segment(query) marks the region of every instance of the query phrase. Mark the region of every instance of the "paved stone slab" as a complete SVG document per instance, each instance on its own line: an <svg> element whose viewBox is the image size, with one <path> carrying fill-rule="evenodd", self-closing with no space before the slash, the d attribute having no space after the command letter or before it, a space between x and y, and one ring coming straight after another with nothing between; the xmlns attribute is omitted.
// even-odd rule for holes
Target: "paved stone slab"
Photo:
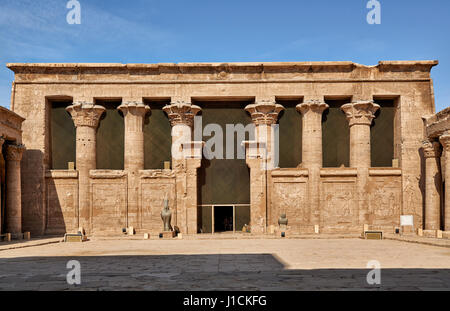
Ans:
<svg viewBox="0 0 450 311"><path fill-rule="evenodd" d="M444 248L389 240L371 241L359 239L300 240L290 239L238 240L92 240L88 242L51 244L27 248L0 251L0 290L7 290L348 290L352 289L373 290L426 290L433 289L450 290L450 250ZM81 263L81 286L68 285L66 281L66 263L74 258ZM381 269L381 285L370 285L366 283L367 263L371 260L379 260Z"/></svg>

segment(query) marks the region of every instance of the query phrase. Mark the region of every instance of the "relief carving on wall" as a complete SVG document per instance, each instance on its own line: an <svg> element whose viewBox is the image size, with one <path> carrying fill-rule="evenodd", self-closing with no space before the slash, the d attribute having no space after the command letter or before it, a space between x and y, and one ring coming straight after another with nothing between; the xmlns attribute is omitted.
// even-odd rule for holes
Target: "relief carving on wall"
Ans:
<svg viewBox="0 0 450 311"><path fill-rule="evenodd" d="M400 177L396 178L399 180L394 180L388 177L384 178L379 176L370 188L369 199L369 215L373 224L386 225L393 225L397 224L401 213L401 186Z"/></svg>
<svg viewBox="0 0 450 311"><path fill-rule="evenodd" d="M47 213L46 230L47 232L58 233L72 232L76 229L77 223L76 224L77 216L76 206L77 194L77 185L76 181L72 183L59 183L52 181L47 183Z"/></svg>
<svg viewBox="0 0 450 311"><path fill-rule="evenodd" d="M357 203L354 198L356 190L355 189L355 182L322 182L322 189L321 202L322 207L321 212L321 220L323 224L333 225L340 224L350 224L354 222L356 218Z"/></svg>
<svg viewBox="0 0 450 311"><path fill-rule="evenodd" d="M141 170L139 171L141 179L142 178L175 178L176 176L175 171L173 170L166 170L160 169L156 169L154 170Z"/></svg>
<svg viewBox="0 0 450 311"><path fill-rule="evenodd" d="M92 222L92 229L96 231L111 230L116 230L120 233L120 229L126 226L126 183L94 183L92 187L93 199L91 224Z"/></svg>
<svg viewBox="0 0 450 311"><path fill-rule="evenodd" d="M172 225L176 224L176 212L175 189L175 184L172 183L151 182L153 183L145 183L141 184L141 223L143 228L153 231L161 231L162 229L160 213L164 206L163 199L167 197L169 201L169 206L171 206L172 216Z"/></svg>
<svg viewBox="0 0 450 311"><path fill-rule="evenodd" d="M272 201L273 209L271 216L273 224L274 222L275 224L281 214L285 214L289 220L289 226L304 225L308 224L309 218L308 212L306 209L305 201L306 193L306 183L302 182L274 182L274 188Z"/></svg>

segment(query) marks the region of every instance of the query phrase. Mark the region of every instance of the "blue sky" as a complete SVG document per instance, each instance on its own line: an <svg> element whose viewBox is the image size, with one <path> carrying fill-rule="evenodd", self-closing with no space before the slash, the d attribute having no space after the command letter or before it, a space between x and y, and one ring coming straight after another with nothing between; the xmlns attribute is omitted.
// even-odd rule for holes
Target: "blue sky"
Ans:
<svg viewBox="0 0 450 311"><path fill-rule="evenodd" d="M375 65L380 60L439 60L440 64L431 71L435 88L437 112L450 105L450 35L450 0L380 0L382 17L381 25L369 25L366 21L368 0L295 0L291 1L239 0L218 1L214 0L153 1L149 0L78 0L81 5L81 25L69 25L66 21L68 0L0 0L0 105L9 107L11 86L13 75L4 65L10 62L108 62L131 63L184 62L295 61L352 61L367 65Z"/></svg>

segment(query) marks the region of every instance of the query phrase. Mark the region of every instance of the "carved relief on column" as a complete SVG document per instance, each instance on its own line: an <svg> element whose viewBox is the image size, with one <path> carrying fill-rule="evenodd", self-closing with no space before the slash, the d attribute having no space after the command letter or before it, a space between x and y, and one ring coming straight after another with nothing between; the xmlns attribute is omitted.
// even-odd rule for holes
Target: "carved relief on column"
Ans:
<svg viewBox="0 0 450 311"><path fill-rule="evenodd" d="M6 149L6 170L8 174L6 181L6 209L5 213L6 227L6 232L10 232L15 238L20 238L22 233L22 215L21 192L21 181L20 162L25 149L24 145L8 145Z"/></svg>
<svg viewBox="0 0 450 311"><path fill-rule="evenodd" d="M444 151L444 159L445 159L442 171L444 176L445 184L445 196L444 200L445 204L444 211L444 227L445 231L450 231L450 130L447 130L444 134L439 137L440 143L442 144Z"/></svg>
<svg viewBox="0 0 450 311"><path fill-rule="evenodd" d="M306 101L303 103L297 105L296 107L297 111L298 111L303 115L310 111L317 113L321 115L325 109L326 110L329 106L323 101L318 99L313 99Z"/></svg>
<svg viewBox="0 0 450 311"><path fill-rule="evenodd" d="M440 230L440 202L441 184L442 182L438 162L441 154L439 142L432 142L426 139L422 144L422 148L425 159L425 230Z"/></svg>
<svg viewBox="0 0 450 311"><path fill-rule="evenodd" d="M172 126L181 125L187 125L191 127L193 126L194 119L195 115L202 109L199 106L189 103L181 101L174 101L170 105L166 105L163 109L167 114L169 118L170 122Z"/></svg>
<svg viewBox="0 0 450 311"><path fill-rule="evenodd" d="M343 105L341 109L346 115L350 129L350 167L363 167L367 168L371 166L370 149L370 126L375 116L375 112L381 107L372 101L360 101Z"/></svg>
<svg viewBox="0 0 450 311"><path fill-rule="evenodd" d="M312 99L296 106L297 111L302 114L302 145L303 143L302 152L302 162L304 167L316 166L321 167L322 163L322 114L329 106L321 100Z"/></svg>
<svg viewBox="0 0 450 311"><path fill-rule="evenodd" d="M71 114L76 130L76 168L79 173L79 214L79 220L78 225L81 226L89 234L91 223L90 219L91 215L90 211L91 201L89 171L96 168L96 133L99 122L105 108L101 106L88 103L77 102L65 109Z"/></svg>
<svg viewBox="0 0 450 311"><path fill-rule="evenodd" d="M357 124L366 125L370 126L375 116L376 111L381 107L372 101L359 101L357 102L351 103L343 105L341 108L346 115L350 127Z"/></svg>
<svg viewBox="0 0 450 311"><path fill-rule="evenodd" d="M124 167L128 174L127 185L128 183L127 202L127 213L128 225L136 228L140 228L139 217L139 211L143 209L139 207L138 191L140 180L138 174L139 170L143 170L145 158L144 157L144 120L145 116L150 110L149 106L139 102L128 102L126 103L122 103L117 109L123 113L125 126L124 131Z"/></svg>
<svg viewBox="0 0 450 311"><path fill-rule="evenodd" d="M150 112L150 107L142 103L134 102L130 102L126 103L122 103L117 109L123 113L127 129L124 130L129 131L138 132L143 130L144 118L147 113ZM127 122L127 120L133 121L135 122Z"/></svg>
<svg viewBox="0 0 450 311"><path fill-rule="evenodd" d="M135 173L139 170L144 169L144 137L143 128L145 115L150 111L150 107L142 103L130 102L121 104L117 109L123 113L124 117L125 129L124 137L125 143L124 153L125 170L134 169Z"/></svg>
<svg viewBox="0 0 450 311"><path fill-rule="evenodd" d="M100 120L101 116L105 110L105 108L99 105L95 105L90 103L85 103L77 102L72 105L67 107L66 110L71 114L75 127L84 126L92 127L97 128Z"/></svg>
<svg viewBox="0 0 450 311"><path fill-rule="evenodd" d="M381 107L370 100L365 101L358 101L344 105L340 108L345 114L349 123L350 131L350 167L354 167L357 168L357 178L358 200L359 221L359 225L370 224L368 195L367 197L367 190L369 174L368 170L371 165L370 127L371 124L375 116L375 112Z"/></svg>
<svg viewBox="0 0 450 311"><path fill-rule="evenodd" d="M279 114L284 108L282 105L278 104L273 100L262 100L255 103L247 105L244 109L251 114L252 122L256 125L269 125L276 124Z"/></svg>
<svg viewBox="0 0 450 311"><path fill-rule="evenodd" d="M6 152L6 161L21 161L23 153L25 149L25 146L21 144L19 145L7 145Z"/></svg>
<svg viewBox="0 0 450 311"><path fill-rule="evenodd" d="M172 165L173 169L176 173L176 190L177 194L176 207L176 224L184 234L197 234L197 170L201 164L201 155L203 142L192 142L192 133L194 122L194 117L201 111L201 107L182 100L174 100L170 105L166 105L163 110L168 115L172 128Z"/></svg>
<svg viewBox="0 0 450 311"><path fill-rule="evenodd" d="M268 168L271 169L276 167L278 163L273 162L277 157L275 153L278 151L275 139L274 134L271 127L276 124L278 119L279 113L285 108L281 105L276 103L275 100L269 99L264 99L248 105L244 108L250 115L255 126L255 140L256 142L265 144L265 157L267 161Z"/></svg>
<svg viewBox="0 0 450 311"><path fill-rule="evenodd" d="M246 161L247 165L250 169L250 224L252 233L265 233L267 224L266 188L267 182L267 171L276 166L273 160L277 158L275 154L277 149L273 147L276 142L272 140L275 138L272 134L272 125L276 124L278 119L279 113L285 108L281 105L276 103L274 99L263 99L246 106L245 109L250 115L255 126L255 140L243 142L246 147Z"/></svg>
<svg viewBox="0 0 450 311"><path fill-rule="evenodd" d="M297 111L302 114L302 166L308 169L309 173L308 182L308 209L307 213L311 222L316 225L319 225L320 221L320 169L323 165L322 146L322 113L329 107L322 99L310 99L296 106Z"/></svg>
<svg viewBox="0 0 450 311"><path fill-rule="evenodd" d="M424 157L427 158L438 158L441 156L440 145L438 142L432 142L428 140L426 140L422 142L422 149L424 153Z"/></svg>

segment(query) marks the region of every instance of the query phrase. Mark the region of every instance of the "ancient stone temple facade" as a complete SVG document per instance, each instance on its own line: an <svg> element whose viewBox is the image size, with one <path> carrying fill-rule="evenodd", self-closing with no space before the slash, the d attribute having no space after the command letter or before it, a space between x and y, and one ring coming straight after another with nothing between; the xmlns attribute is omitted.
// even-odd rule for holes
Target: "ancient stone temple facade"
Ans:
<svg viewBox="0 0 450 311"><path fill-rule="evenodd" d="M160 214L166 197L172 212L172 224L185 234L246 230L256 234L276 232L279 216L286 213L288 234L319 233L359 233L365 228L394 232L396 228L412 232L418 229L449 230L450 219L441 222L441 212L450 200L442 198L442 192L432 187L430 177L441 173L441 145L448 149L448 124L436 125L443 117L439 114L427 119L427 142L423 146L424 132L422 117L436 113L430 70L438 61L384 61L375 66L365 66L350 62L127 64L7 64L15 74L10 108L23 117L23 141L27 148L23 154L21 175L22 219L23 229L34 234L57 234L76 231L80 226L89 234L121 234L123 228L134 227L137 232L159 233L163 229ZM213 136L216 141L232 140L234 148L221 157L211 157L206 153L218 154L217 147L210 149ZM402 227L399 216L412 216L413 224ZM450 165L445 164L444 176L448 178ZM241 149L245 156L236 158Z"/></svg>

